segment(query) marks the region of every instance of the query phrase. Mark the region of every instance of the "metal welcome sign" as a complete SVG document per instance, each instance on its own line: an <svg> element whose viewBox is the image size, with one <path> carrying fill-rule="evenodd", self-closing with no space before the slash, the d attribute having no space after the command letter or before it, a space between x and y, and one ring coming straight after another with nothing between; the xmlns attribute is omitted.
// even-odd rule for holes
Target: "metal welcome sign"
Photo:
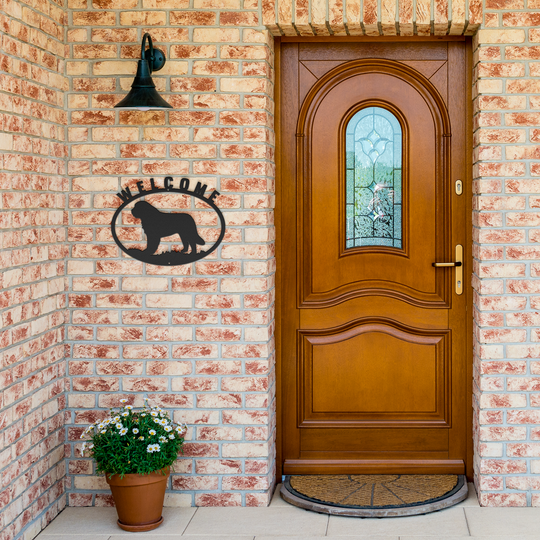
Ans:
<svg viewBox="0 0 540 540"><path fill-rule="evenodd" d="M157 187L153 178L150 178L150 189L144 189L144 181L136 182L138 192L132 193L129 187L124 188L117 195L122 202L114 214L111 224L112 235L117 245L128 255L133 258L146 263L161 266L173 266L187 264L202 259L217 249L225 234L225 222L224 217L214 200L220 193L215 190L205 197L207 186L199 182L191 189L189 178L181 178L176 185L173 177L165 177L163 187ZM155 205L158 200L155 195L170 194L174 193L183 195L182 201L187 196L194 198L204 203L203 208L197 211L203 210L205 205L217 214L220 228L219 235L215 243L205 249L208 243L200 236L195 220L192 215L186 212L168 212L157 209ZM122 213L129 206L131 210L131 214L135 222L140 221L146 240L146 249L129 248L119 239L117 231L117 222ZM169 251L158 251L163 238L175 237ZM182 245L181 250L176 239L177 234ZM134 242L130 240L128 244Z"/></svg>

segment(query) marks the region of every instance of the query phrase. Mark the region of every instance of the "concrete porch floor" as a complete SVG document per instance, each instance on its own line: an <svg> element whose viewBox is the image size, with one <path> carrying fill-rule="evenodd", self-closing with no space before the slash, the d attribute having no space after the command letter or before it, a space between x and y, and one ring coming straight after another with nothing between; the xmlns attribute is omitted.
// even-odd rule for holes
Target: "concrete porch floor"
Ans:
<svg viewBox="0 0 540 540"><path fill-rule="evenodd" d="M129 533L118 528L116 524L116 513L114 508L67 508L38 536L37 540L121 540L131 535L140 540L271 540L277 538L284 540L328 539L343 540L458 540L466 538L508 540L540 540L540 508L481 508L478 503L473 485L469 483L469 498L460 504L448 509L425 515L399 518L365 519L321 515L291 506L279 497L279 485L268 508L164 508L164 524L156 530L146 533Z"/></svg>

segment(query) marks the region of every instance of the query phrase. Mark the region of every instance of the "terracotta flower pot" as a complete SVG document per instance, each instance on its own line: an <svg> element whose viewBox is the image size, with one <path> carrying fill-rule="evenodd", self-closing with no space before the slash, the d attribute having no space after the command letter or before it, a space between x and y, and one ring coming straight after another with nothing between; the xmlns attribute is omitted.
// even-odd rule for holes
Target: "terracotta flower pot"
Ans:
<svg viewBox="0 0 540 540"><path fill-rule="evenodd" d="M147 475L127 474L122 478L117 473L111 477L106 474L106 480L111 489L119 519L117 523L124 530L132 532L139 532L152 530L156 528L163 522L162 511L167 483L171 469L167 468L161 471L153 472Z"/></svg>

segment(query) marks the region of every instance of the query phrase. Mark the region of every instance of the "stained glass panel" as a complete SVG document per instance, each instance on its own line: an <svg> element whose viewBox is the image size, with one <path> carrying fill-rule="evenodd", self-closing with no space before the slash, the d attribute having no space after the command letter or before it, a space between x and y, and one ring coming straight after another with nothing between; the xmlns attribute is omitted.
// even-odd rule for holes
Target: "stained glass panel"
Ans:
<svg viewBox="0 0 540 540"><path fill-rule="evenodd" d="M369 107L359 111L349 121L346 132L346 248L365 246L379 246L402 247L402 132L398 119L389 111L380 107Z"/></svg>

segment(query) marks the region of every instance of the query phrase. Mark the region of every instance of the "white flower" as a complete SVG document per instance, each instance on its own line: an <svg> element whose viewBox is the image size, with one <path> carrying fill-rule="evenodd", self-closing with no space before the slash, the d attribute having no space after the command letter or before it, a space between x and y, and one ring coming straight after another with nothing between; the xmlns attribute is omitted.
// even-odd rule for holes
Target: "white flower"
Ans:
<svg viewBox="0 0 540 540"><path fill-rule="evenodd" d="M165 431L168 432L172 431L173 428L169 425L166 425L164 428Z"/></svg>
<svg viewBox="0 0 540 540"><path fill-rule="evenodd" d="M175 438L174 434L170 433L172 434L169 434L169 439L173 440Z"/></svg>
<svg viewBox="0 0 540 540"><path fill-rule="evenodd" d="M156 417L158 416L158 412L154 411L152 411L151 414L151 416Z"/></svg>
<svg viewBox="0 0 540 540"><path fill-rule="evenodd" d="M151 444L147 446L147 453L159 452L160 450L160 445L158 444Z"/></svg>
<svg viewBox="0 0 540 540"><path fill-rule="evenodd" d="M134 409L133 408L133 406L129 405L125 406L125 409L130 410Z"/></svg>
<svg viewBox="0 0 540 540"><path fill-rule="evenodd" d="M114 422L118 422L120 419L120 417L119 416L115 416L113 419Z"/></svg>
<svg viewBox="0 0 540 540"><path fill-rule="evenodd" d="M151 430L150 429L149 434L153 436L156 435L156 431L155 430Z"/></svg>
<svg viewBox="0 0 540 540"><path fill-rule="evenodd" d="M135 434L138 434L139 432L138 428L135 428L131 431Z"/></svg>
<svg viewBox="0 0 540 540"><path fill-rule="evenodd" d="M160 422L161 425L164 426L168 425L168 421L166 419L162 419Z"/></svg>
<svg viewBox="0 0 540 540"><path fill-rule="evenodd" d="M98 429L102 429L104 428L104 424L102 423L100 423L97 427Z"/></svg>
<svg viewBox="0 0 540 540"><path fill-rule="evenodd" d="M126 403L127 401L127 399L122 399L121 398L120 403Z"/></svg>
<svg viewBox="0 0 540 540"><path fill-rule="evenodd" d="M168 442L167 441L166 437L162 436L159 437L159 442L162 443Z"/></svg>
<svg viewBox="0 0 540 540"><path fill-rule="evenodd" d="M94 444L90 444L88 447L88 449L93 449L94 448Z"/></svg>
<svg viewBox="0 0 540 540"><path fill-rule="evenodd" d="M106 432L106 430L104 430L100 431L101 434L105 434Z"/></svg>
<svg viewBox="0 0 540 540"><path fill-rule="evenodd" d="M138 439L142 441L144 441L144 436L140 436Z"/></svg>
<svg viewBox="0 0 540 540"><path fill-rule="evenodd" d="M87 433L86 431L82 433L80 437L80 439L84 439L86 433Z"/></svg>
<svg viewBox="0 0 540 540"><path fill-rule="evenodd" d="M109 418L105 420L104 423L106 425L110 424L113 421L111 420L113 419Z"/></svg>
<svg viewBox="0 0 540 540"><path fill-rule="evenodd" d="M125 435L128 431L128 429L126 428L122 428L124 429L120 430L120 434L121 436Z"/></svg>
<svg viewBox="0 0 540 540"><path fill-rule="evenodd" d="M116 428L120 430L121 429L123 428L123 425L120 423L116 423Z"/></svg>
<svg viewBox="0 0 540 540"><path fill-rule="evenodd" d="M145 417L146 417L146 413L144 413L140 416Z"/></svg>
<svg viewBox="0 0 540 540"><path fill-rule="evenodd" d="M81 449L81 453L82 455L85 451L87 443L85 441L82 445Z"/></svg>
<svg viewBox="0 0 540 540"><path fill-rule="evenodd" d="M126 417L129 415L129 412L126 411L122 413L121 416Z"/></svg>

